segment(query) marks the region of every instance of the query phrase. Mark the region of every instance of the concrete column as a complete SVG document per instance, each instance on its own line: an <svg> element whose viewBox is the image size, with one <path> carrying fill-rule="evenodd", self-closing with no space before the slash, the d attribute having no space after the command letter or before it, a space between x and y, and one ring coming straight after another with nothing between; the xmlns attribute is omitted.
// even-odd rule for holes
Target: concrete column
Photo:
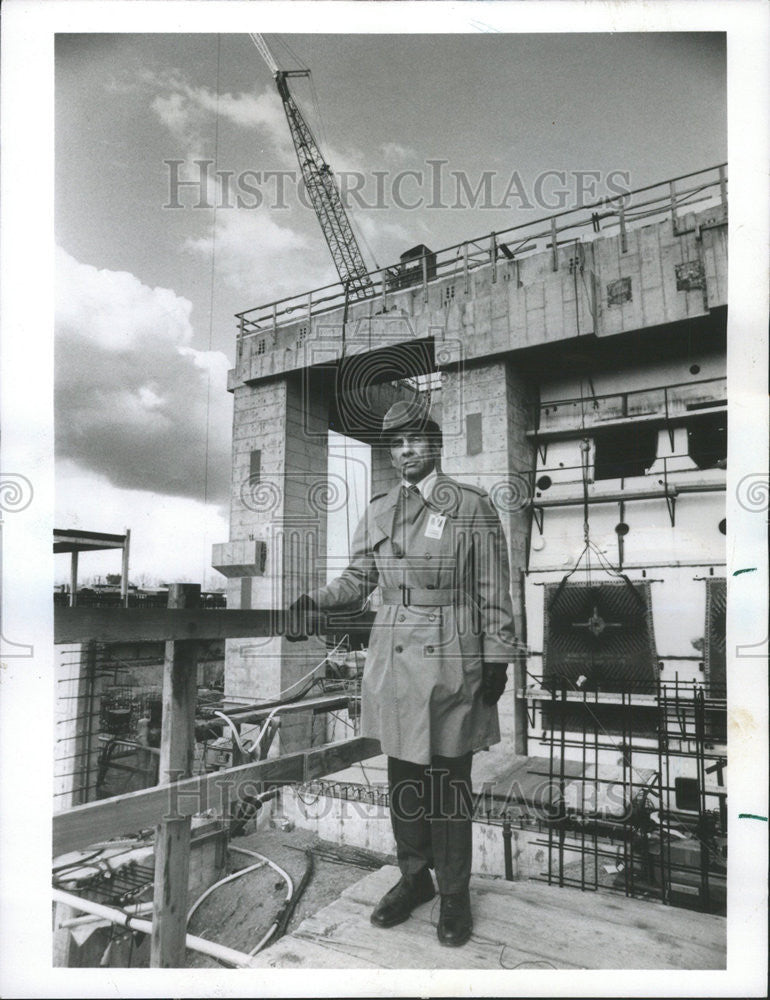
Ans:
<svg viewBox="0 0 770 1000"><path fill-rule="evenodd" d="M235 391L230 541L257 539L266 542L267 556L263 575L228 580L228 608L283 609L301 593L325 582L329 388L320 374L307 369L267 381L239 386ZM326 645L317 637L301 643L288 643L281 635L268 639L230 640L226 643L225 692L228 697L248 699L275 699L323 658ZM286 751L310 744L309 718L289 715L282 724L280 746ZM251 453L259 451L258 461Z"/></svg>
<svg viewBox="0 0 770 1000"><path fill-rule="evenodd" d="M442 467L447 474L485 489L491 496L500 515L508 545L511 574L511 593L518 637L523 637L523 572L526 562L530 517L527 501L529 472L532 466L532 446L526 436L529 415L530 389L510 359L496 359L445 372L441 391L444 441ZM526 707L517 703L512 715L503 710L510 700L507 696L501 704L501 725L504 737L512 739L516 753L526 753ZM519 686L522 678L518 676L508 684Z"/></svg>

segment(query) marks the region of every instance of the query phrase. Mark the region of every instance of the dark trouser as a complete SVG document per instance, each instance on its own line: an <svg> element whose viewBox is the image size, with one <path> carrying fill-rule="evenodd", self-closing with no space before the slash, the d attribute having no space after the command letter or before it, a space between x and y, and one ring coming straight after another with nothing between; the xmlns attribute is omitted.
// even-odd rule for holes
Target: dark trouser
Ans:
<svg viewBox="0 0 770 1000"><path fill-rule="evenodd" d="M467 890L471 873L473 803L471 787L472 753L456 758L434 757L430 766L423 765L388 757L391 821L396 842L399 867L403 875L416 875L423 867L435 868L439 890L443 895Z"/></svg>

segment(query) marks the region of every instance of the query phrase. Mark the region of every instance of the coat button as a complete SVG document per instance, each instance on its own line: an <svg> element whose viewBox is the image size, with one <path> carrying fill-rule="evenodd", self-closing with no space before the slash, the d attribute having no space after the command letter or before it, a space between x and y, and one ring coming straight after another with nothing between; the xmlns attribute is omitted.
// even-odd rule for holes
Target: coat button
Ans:
<svg viewBox="0 0 770 1000"><path fill-rule="evenodd" d="M396 653L400 653L403 651L403 647L400 645L396 645L395 647L395 651Z"/></svg>
<svg viewBox="0 0 770 1000"><path fill-rule="evenodd" d="M434 614L430 614L432 615L429 615L429 621L434 621L436 616Z"/></svg>
<svg viewBox="0 0 770 1000"><path fill-rule="evenodd" d="M434 652L434 647L431 645L429 645L425 647L426 651L426 653L431 654Z"/></svg>
<svg viewBox="0 0 770 1000"><path fill-rule="evenodd" d="M425 558L426 560L430 560L431 558L431 553L427 552L425 554Z"/></svg>
<svg viewBox="0 0 770 1000"><path fill-rule="evenodd" d="M398 619L400 622L404 622L406 620L404 615L399 615Z"/></svg>

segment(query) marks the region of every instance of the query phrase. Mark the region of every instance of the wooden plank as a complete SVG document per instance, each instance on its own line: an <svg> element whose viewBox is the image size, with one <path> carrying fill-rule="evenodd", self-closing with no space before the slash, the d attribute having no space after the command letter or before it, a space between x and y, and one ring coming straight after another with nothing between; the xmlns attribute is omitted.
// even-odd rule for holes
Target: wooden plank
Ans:
<svg viewBox="0 0 770 1000"><path fill-rule="evenodd" d="M554 968L577 968L582 967L563 955L562 948L556 958L552 943L542 938L533 942L531 911L522 914L522 924L528 924L528 934L505 927L501 933L496 920L487 913L484 898L478 898L472 886L473 934L469 942L460 949L447 949L438 942L435 928L440 904L438 896L415 909L408 921L398 927L384 931L371 925L369 919L372 907L380 897L399 877L396 868L387 867L361 881L367 885L365 902L356 898L352 891L362 887L360 883L345 891L340 899L303 921L292 936L300 943L311 942L335 954L388 968L476 968L497 969L521 964L546 962Z"/></svg>
<svg viewBox="0 0 770 1000"><path fill-rule="evenodd" d="M164 815L191 816L211 808L220 809L229 796L253 793L255 783L262 782L277 785L304 781L327 774L381 753L379 741L360 737L345 741L187 779L171 785L144 789L81 806L56 814L53 818L53 855L63 854L94 842L155 825Z"/></svg>
<svg viewBox="0 0 770 1000"><path fill-rule="evenodd" d="M217 610L61 607L55 607L54 612L54 642L58 644L86 642L90 640L105 642L262 637L281 634L284 626L283 612L274 610Z"/></svg>
<svg viewBox="0 0 770 1000"><path fill-rule="evenodd" d="M505 946L502 942L484 937L478 933L478 914L475 914L474 934L463 948L445 948L438 941L435 928L439 905L438 898L417 908L404 924L385 930L372 926L369 919L372 906L348 898L337 902L305 920L294 933L295 939L310 941L327 949L385 968L467 969L472 968L500 969L500 954ZM510 957L510 964L534 958L534 954L515 945ZM571 963L559 961L558 968L575 968Z"/></svg>
<svg viewBox="0 0 770 1000"><path fill-rule="evenodd" d="M353 957L345 952L327 944L318 944L311 940L290 935L282 938L276 943L254 957L253 965L257 967L286 969L297 968L382 968L380 963L367 960L360 956Z"/></svg>
<svg viewBox="0 0 770 1000"><path fill-rule="evenodd" d="M523 880L512 882L488 877L472 876L471 887L474 898L496 896L511 902L510 909L496 909L499 919L505 922L516 921L521 910L514 904L521 904L529 911L533 907L569 918L571 911L582 919L603 921L614 925L620 922L633 926L653 924L656 930L679 937L694 944L702 943L706 948L724 947L726 924L724 917L671 907L654 901L637 900L604 892L584 892L572 887L558 888L537 880ZM373 906L383 893L398 879L399 873L394 866L384 866L375 873L346 888L341 895Z"/></svg>
<svg viewBox="0 0 770 1000"><path fill-rule="evenodd" d="M156 968L179 968L184 965L190 854L191 820L189 816L162 818L157 830L155 844L154 897L150 959L150 966ZM166 641L163 672L162 719L159 773L160 781L174 782L191 777L195 743L195 715L197 687L198 640L193 640ZM169 608L196 608L200 602L200 584L175 584L170 587L168 599Z"/></svg>
<svg viewBox="0 0 770 1000"><path fill-rule="evenodd" d="M187 639L248 638L265 637L283 634L285 627L285 611L273 609L249 610L173 609L54 607L54 644L89 642L156 641ZM336 614L320 617L319 623L323 630L341 631L353 628L368 628L374 619L374 613Z"/></svg>
<svg viewBox="0 0 770 1000"><path fill-rule="evenodd" d="M558 968L725 968L725 922L723 918L667 907L661 904L566 888L560 889L532 881L510 882L474 877L471 881L471 901L475 927L470 944L454 953L463 963L457 967L500 968L524 962L544 961ZM398 878L398 871L389 865L345 890L339 900L300 925L295 934L333 946L387 965L391 955L394 967L419 967L420 955L427 963L434 952L438 903L434 901L417 908L398 932L389 930L390 940L361 932L373 905ZM352 939L356 947L348 946L346 938ZM437 952L444 960L446 948Z"/></svg>
<svg viewBox="0 0 770 1000"><path fill-rule="evenodd" d="M302 754L304 761L304 771L303 780L308 781L318 777L333 773L361 760L380 755L382 751L378 740L365 737L359 737L327 746L313 751L306 751Z"/></svg>

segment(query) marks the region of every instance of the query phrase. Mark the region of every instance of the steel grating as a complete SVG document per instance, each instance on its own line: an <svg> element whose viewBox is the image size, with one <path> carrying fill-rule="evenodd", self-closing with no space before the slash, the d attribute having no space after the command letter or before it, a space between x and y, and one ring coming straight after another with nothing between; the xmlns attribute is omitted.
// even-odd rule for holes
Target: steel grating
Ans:
<svg viewBox="0 0 770 1000"><path fill-rule="evenodd" d="M551 688L565 684L570 688L600 688L606 691L630 689L640 692L654 690L657 676L657 656L654 638L649 582L605 581L599 584L571 583L547 584L545 590L543 687Z"/></svg>
<svg viewBox="0 0 770 1000"><path fill-rule="evenodd" d="M704 663L706 683L710 694L725 696L726 682L726 578L710 578L706 581L706 609Z"/></svg>

